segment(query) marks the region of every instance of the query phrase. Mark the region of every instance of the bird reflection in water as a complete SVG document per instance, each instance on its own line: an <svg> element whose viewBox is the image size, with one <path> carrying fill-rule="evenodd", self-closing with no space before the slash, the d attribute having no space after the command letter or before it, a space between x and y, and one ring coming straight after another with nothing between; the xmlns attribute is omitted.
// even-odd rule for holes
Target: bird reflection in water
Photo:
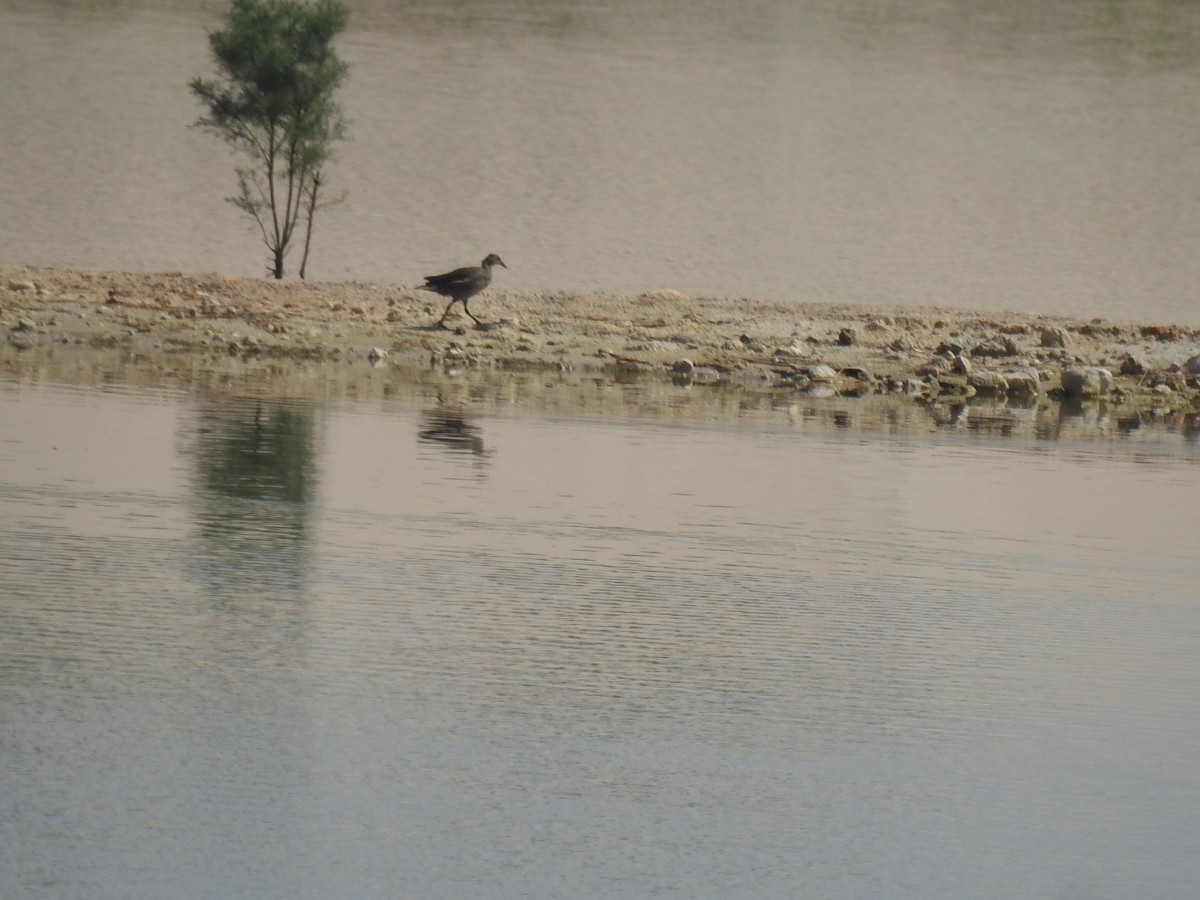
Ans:
<svg viewBox="0 0 1200 900"><path fill-rule="evenodd" d="M421 411L421 429L418 433L419 441L439 445L452 451L467 452L477 456L487 455L479 427L470 423L464 414L458 410L442 408Z"/></svg>

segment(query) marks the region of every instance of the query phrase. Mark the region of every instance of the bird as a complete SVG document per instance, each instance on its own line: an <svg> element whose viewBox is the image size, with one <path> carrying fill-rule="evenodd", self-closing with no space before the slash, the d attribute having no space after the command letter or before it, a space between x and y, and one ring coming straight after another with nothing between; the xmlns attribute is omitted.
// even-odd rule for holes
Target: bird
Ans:
<svg viewBox="0 0 1200 900"><path fill-rule="evenodd" d="M455 302L462 302L464 311L477 325L481 325L481 321L469 311L468 304L469 299L484 290L492 281L492 268L497 265L508 268L497 254L493 253L487 256L478 267L469 266L460 268L438 275L425 276L425 284L419 287L451 299L436 325L445 328L444 321Z"/></svg>

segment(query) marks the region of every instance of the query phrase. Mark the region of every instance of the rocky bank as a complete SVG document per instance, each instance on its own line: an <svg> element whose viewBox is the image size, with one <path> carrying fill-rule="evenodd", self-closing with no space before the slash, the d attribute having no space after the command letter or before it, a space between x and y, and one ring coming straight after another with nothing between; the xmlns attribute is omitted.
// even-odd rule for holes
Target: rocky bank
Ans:
<svg viewBox="0 0 1200 900"><path fill-rule="evenodd" d="M1043 315L935 308L875 307L692 297L668 290L629 295L488 290L471 304L485 325L477 328L456 310L446 331L435 326L445 301L410 285L283 281L173 272L143 273L0 265L0 325L5 337L0 361L7 372L102 352L126 365L188 378L237 366L293 372L299 367L358 361L363 370L416 373L425 381L465 372L476 382L499 381L527 372L566 383L642 384L743 396L743 406L838 398L909 421L905 406L921 410L914 420L943 424L970 409L1017 416L1056 410L1056 405L1100 404L1128 422L1167 417L1194 429L1200 406L1200 328L1153 322L1079 321Z"/></svg>

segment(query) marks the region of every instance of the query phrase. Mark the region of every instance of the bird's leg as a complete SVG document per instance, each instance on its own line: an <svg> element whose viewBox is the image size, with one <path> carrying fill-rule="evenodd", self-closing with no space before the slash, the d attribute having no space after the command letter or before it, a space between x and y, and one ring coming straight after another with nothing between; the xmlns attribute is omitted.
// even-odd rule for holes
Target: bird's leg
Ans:
<svg viewBox="0 0 1200 900"><path fill-rule="evenodd" d="M464 312L478 325L482 325L483 323L469 311L467 304L467 300L463 301Z"/></svg>
<svg viewBox="0 0 1200 900"><path fill-rule="evenodd" d="M444 321L451 308L457 300L456 299L452 299L445 309L441 317L436 324L440 327L445 328Z"/></svg>

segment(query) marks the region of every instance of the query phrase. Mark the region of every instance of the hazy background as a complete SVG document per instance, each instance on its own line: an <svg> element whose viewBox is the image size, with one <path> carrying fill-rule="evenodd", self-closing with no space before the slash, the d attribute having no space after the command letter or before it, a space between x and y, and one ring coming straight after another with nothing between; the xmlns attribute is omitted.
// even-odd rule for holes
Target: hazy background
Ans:
<svg viewBox="0 0 1200 900"><path fill-rule="evenodd" d="M353 66L342 96L351 127L328 187L349 191L349 201L318 218L310 277L415 283L423 275L499 252L510 266L499 287L627 292L669 287L696 294L782 299L984 306L1110 317L1200 322L1195 286L1200 282L1200 5L1188 1L838 2L675 0L428 2L350 0L351 24L338 49ZM264 274L267 257L248 220L222 199L234 190L233 160L219 139L187 127L201 112L186 83L212 71L205 32L218 26L227 3L174 0L0 0L0 259L18 263Z"/></svg>

